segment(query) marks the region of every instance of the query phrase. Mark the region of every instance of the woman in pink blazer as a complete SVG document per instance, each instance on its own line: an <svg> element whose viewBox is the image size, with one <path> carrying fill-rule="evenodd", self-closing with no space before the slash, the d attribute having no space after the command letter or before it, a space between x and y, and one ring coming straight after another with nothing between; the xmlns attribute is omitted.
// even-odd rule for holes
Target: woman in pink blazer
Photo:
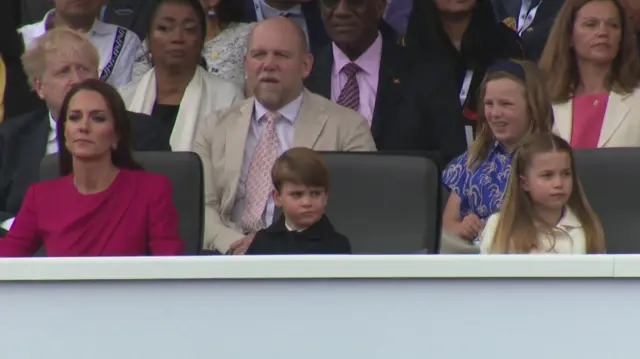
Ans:
<svg viewBox="0 0 640 359"><path fill-rule="evenodd" d="M183 243L178 233L178 215L173 201L171 183L166 177L145 172L132 158L130 127L123 102L115 89L97 80L89 80L73 87L66 96L56 128L59 150L61 178L32 185L27 193L23 205L6 237L0 240L0 257L32 256L44 243L48 256L109 256L178 255L183 254Z"/></svg>

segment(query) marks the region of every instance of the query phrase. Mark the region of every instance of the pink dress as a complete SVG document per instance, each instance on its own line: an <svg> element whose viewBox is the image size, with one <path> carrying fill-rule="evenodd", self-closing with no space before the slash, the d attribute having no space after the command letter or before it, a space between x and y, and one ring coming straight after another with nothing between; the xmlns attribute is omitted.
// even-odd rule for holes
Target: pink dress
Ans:
<svg viewBox="0 0 640 359"><path fill-rule="evenodd" d="M0 239L0 257L31 256L44 244L48 256L130 256L153 255L183 255L183 243L178 233L178 215L173 200L171 183L166 177L141 171L121 169L114 181L108 189L97 194L83 195L76 190L71 175L54 180L34 184L29 188L22 206L10 231L4 239Z"/></svg>
<svg viewBox="0 0 640 359"><path fill-rule="evenodd" d="M607 107L609 96L608 92L603 94L588 94L579 96L573 98L572 105L573 105L571 139L570 143L573 148L597 148Z"/></svg>

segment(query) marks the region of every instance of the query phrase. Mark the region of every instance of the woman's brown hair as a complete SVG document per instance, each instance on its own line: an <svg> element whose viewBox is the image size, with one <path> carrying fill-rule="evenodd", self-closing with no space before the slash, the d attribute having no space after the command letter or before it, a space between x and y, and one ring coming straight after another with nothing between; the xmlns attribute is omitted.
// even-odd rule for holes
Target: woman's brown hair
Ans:
<svg viewBox="0 0 640 359"><path fill-rule="evenodd" d="M117 90L110 85L96 79L90 79L74 85L64 98L56 128L59 152L59 157L60 175L65 176L73 172L73 161L72 156L66 146L65 130L65 126L68 116L69 105L72 98L78 93L82 91L90 91L98 93L103 97L114 120L114 130L118 139L116 148L111 151L111 159L114 166L134 170L143 170L142 166L133 159L132 150L132 145L131 127L125 105Z"/></svg>
<svg viewBox="0 0 640 359"><path fill-rule="evenodd" d="M632 92L640 82L640 66L634 32L632 25L624 15L624 10L618 0L566 0L557 16L540 59L539 64L542 71L546 73L548 81L548 89L551 99L555 103L561 103L569 100L579 83L579 74L575 51L572 45L572 37L574 25L578 11L587 4L594 1L608 1L613 3L617 9L621 25L621 39L618 53L613 61L608 86L615 92L623 94Z"/></svg>
<svg viewBox="0 0 640 359"><path fill-rule="evenodd" d="M586 249L589 254L605 253L605 247L603 227L598 217L592 209L584 193L576 171L572 149L570 145L563 139L553 133L541 133L527 137L516 152L513 160L509 182L491 248L492 253L506 253L527 254L539 247L538 234L542 231L553 239L553 228L540 220L534 210L529 196L522 186L522 178L527 174L535 155L553 152L567 153L570 158L573 188L568 200L567 205L575 214L582 226L586 237Z"/></svg>
<svg viewBox="0 0 640 359"><path fill-rule="evenodd" d="M474 170L487 158L494 143L495 139L487 120L484 111L484 100L487 82L507 78L517 82L523 87L523 93L527 106L527 113L529 121L529 130L528 134L543 133L550 132L553 124L553 116L552 105L547 92L544 76L534 63L528 61L512 60L508 61L521 67L524 74L524 80L518 76L508 71L492 71L489 69L480 87L478 101L477 138L471 145L468 151L467 169Z"/></svg>

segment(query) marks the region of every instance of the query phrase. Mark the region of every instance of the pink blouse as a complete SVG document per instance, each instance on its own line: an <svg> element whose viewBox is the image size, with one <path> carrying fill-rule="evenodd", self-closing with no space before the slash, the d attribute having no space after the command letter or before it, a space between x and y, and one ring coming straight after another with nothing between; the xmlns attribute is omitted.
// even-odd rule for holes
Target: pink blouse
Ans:
<svg viewBox="0 0 640 359"><path fill-rule="evenodd" d="M572 103L573 106L571 140L571 146L574 148L597 148L607 106L609 97L609 93L601 94L588 94L574 97Z"/></svg>

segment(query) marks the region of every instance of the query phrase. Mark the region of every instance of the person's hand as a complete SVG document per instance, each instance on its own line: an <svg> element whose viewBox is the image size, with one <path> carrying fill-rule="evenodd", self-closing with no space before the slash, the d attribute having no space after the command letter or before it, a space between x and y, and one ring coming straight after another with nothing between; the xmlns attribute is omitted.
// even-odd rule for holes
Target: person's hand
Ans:
<svg viewBox="0 0 640 359"><path fill-rule="evenodd" d="M254 238L254 235L249 235L233 242L229 248L229 253L233 254L234 255L243 255L248 249Z"/></svg>
<svg viewBox="0 0 640 359"><path fill-rule="evenodd" d="M469 214L463 218L462 222L457 226L456 235L465 239L472 240L480 234L483 229L485 224L479 217L474 214Z"/></svg>

